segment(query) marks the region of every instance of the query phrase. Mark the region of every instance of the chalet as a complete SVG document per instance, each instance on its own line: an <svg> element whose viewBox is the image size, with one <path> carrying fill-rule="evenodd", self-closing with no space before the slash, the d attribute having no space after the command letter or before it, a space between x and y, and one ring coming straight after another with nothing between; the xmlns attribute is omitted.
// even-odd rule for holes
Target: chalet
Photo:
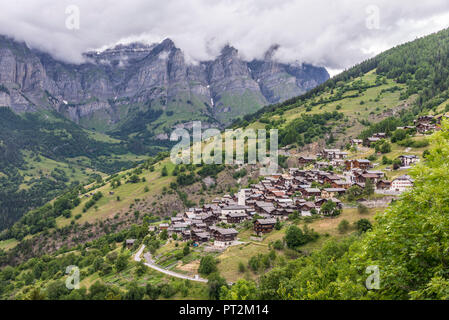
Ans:
<svg viewBox="0 0 449 320"><path fill-rule="evenodd" d="M170 219L172 224L177 223L183 222L184 220L184 218L176 216L177 217L173 217Z"/></svg>
<svg viewBox="0 0 449 320"><path fill-rule="evenodd" d="M298 159L298 163L300 167L303 167L313 163L316 161L316 157L314 157L300 156Z"/></svg>
<svg viewBox="0 0 449 320"><path fill-rule="evenodd" d="M339 149L324 149L324 150L322 154L325 159L329 160L340 159L344 159L346 158L348 154L345 152L343 152Z"/></svg>
<svg viewBox="0 0 449 320"><path fill-rule="evenodd" d="M187 230L186 230L182 232L182 236L183 240L190 240L191 238L191 231Z"/></svg>
<svg viewBox="0 0 449 320"><path fill-rule="evenodd" d="M320 189L316 188L306 188L301 192L304 197L320 196L321 194L321 193Z"/></svg>
<svg viewBox="0 0 449 320"><path fill-rule="evenodd" d="M379 180L376 185L376 188L379 190L387 190L391 188L391 182L387 180Z"/></svg>
<svg viewBox="0 0 449 320"><path fill-rule="evenodd" d="M264 198L265 202L272 203L274 203L276 201L276 197L275 196L265 195Z"/></svg>
<svg viewBox="0 0 449 320"><path fill-rule="evenodd" d="M127 249L132 249L133 245L134 246L136 239L128 239L125 241Z"/></svg>
<svg viewBox="0 0 449 320"><path fill-rule="evenodd" d="M437 130L437 126L433 124L421 123L420 123L416 126L417 132L418 132L422 134L426 134L434 131Z"/></svg>
<svg viewBox="0 0 449 320"><path fill-rule="evenodd" d="M381 133L376 133L371 136L374 138L385 139L386 137L386 133L380 132Z"/></svg>
<svg viewBox="0 0 449 320"><path fill-rule="evenodd" d="M227 222L228 223L240 223L248 218L248 215L245 213L231 213L226 216Z"/></svg>
<svg viewBox="0 0 449 320"><path fill-rule="evenodd" d="M429 124L434 123L435 118L431 116L421 116L417 118L419 119L414 120L414 123L417 124Z"/></svg>
<svg viewBox="0 0 449 320"><path fill-rule="evenodd" d="M277 221L274 219L257 219L254 223L254 230L258 235L271 232L274 228L275 225Z"/></svg>
<svg viewBox="0 0 449 320"><path fill-rule="evenodd" d="M363 140L359 139L351 139L351 145L355 147L361 146L363 144Z"/></svg>
<svg viewBox="0 0 449 320"><path fill-rule="evenodd" d="M394 179L391 183L391 185L390 190L398 192L403 192L412 187L413 187L413 181L410 176L406 175L404 175Z"/></svg>
<svg viewBox="0 0 449 320"><path fill-rule="evenodd" d="M349 189L351 187L351 183L345 180L338 180L336 181L332 181L331 186L333 188L338 188Z"/></svg>
<svg viewBox="0 0 449 320"><path fill-rule="evenodd" d="M194 212L190 212L188 211L184 213L184 218L187 219L191 220L196 219L196 214Z"/></svg>
<svg viewBox="0 0 449 320"><path fill-rule="evenodd" d="M346 189L344 188L324 188L321 193L321 197L325 199L334 198L338 196L343 195L346 191Z"/></svg>
<svg viewBox="0 0 449 320"><path fill-rule="evenodd" d="M163 223L159 224L159 229L162 230L167 230L169 228L169 224L167 223Z"/></svg>
<svg viewBox="0 0 449 320"><path fill-rule="evenodd" d="M376 175L378 179L380 179L384 177L385 175L385 173L381 171L364 170L360 173L363 174L371 174Z"/></svg>
<svg viewBox="0 0 449 320"><path fill-rule="evenodd" d="M271 194L275 197L277 198L281 198L286 197L286 192L282 190L274 190L270 191L270 193Z"/></svg>
<svg viewBox="0 0 449 320"><path fill-rule="evenodd" d="M418 162L419 160L418 156L414 155L403 155L399 156L399 157L402 166L406 167Z"/></svg>
<svg viewBox="0 0 449 320"><path fill-rule="evenodd" d="M381 140L380 138L374 137L371 137L367 138L365 143L366 145L366 146L370 147L375 143Z"/></svg>
<svg viewBox="0 0 449 320"><path fill-rule="evenodd" d="M376 174L372 173L362 173L356 177L356 180L357 182L366 184L367 179L368 180L371 180L375 185L380 177Z"/></svg>
<svg viewBox="0 0 449 320"><path fill-rule="evenodd" d="M317 209L322 208L320 207L330 199L332 198L323 198L315 200L315 208L319 208Z"/></svg>
<svg viewBox="0 0 449 320"><path fill-rule="evenodd" d="M310 211L316 207L314 202L306 202L302 204L299 207L300 211Z"/></svg>
<svg viewBox="0 0 449 320"><path fill-rule="evenodd" d="M201 243L209 241L210 237L210 235L208 232L200 231L192 231L191 238L194 242L196 242Z"/></svg>
<svg viewBox="0 0 449 320"><path fill-rule="evenodd" d="M415 120L414 121L417 132L424 134L434 131L437 128L435 124L435 118L431 116L422 116Z"/></svg>
<svg viewBox="0 0 449 320"><path fill-rule="evenodd" d="M345 160L341 159L335 159L331 161L330 160L330 164L334 167L343 167L345 164Z"/></svg>
<svg viewBox="0 0 449 320"><path fill-rule="evenodd" d="M331 183L335 181L341 180L342 178L341 176L333 174L327 174L323 176L322 181L324 183Z"/></svg>
<svg viewBox="0 0 449 320"><path fill-rule="evenodd" d="M416 131L417 131L422 134L424 134L435 131L437 128L437 126L433 124L423 123L419 123L416 127Z"/></svg>
<svg viewBox="0 0 449 320"><path fill-rule="evenodd" d="M204 213L197 215L197 219L201 221L205 224L209 226L216 222L216 218L214 214L210 213ZM223 213L223 210L222 211Z"/></svg>
<svg viewBox="0 0 449 320"><path fill-rule="evenodd" d="M183 232L189 228L189 225L186 223L176 223L172 225L173 232L177 233L181 233Z"/></svg>
<svg viewBox="0 0 449 320"><path fill-rule="evenodd" d="M232 228L229 229L214 227L211 230L212 235L215 241L214 244L220 246L228 245L235 241L237 234L238 236L238 231Z"/></svg>
<svg viewBox="0 0 449 320"><path fill-rule="evenodd" d="M363 169L363 170L367 169L372 168L372 165L370 161L365 159L356 159L354 160L346 160L345 163L346 171L349 171L353 169Z"/></svg>
<svg viewBox="0 0 449 320"><path fill-rule="evenodd" d="M261 213L267 210L264 209L266 208L273 208L274 210L274 204L269 202L260 201L256 201L255 206L254 205L256 212L257 212Z"/></svg>
<svg viewBox="0 0 449 320"><path fill-rule="evenodd" d="M269 207L262 207L260 213L261 215L264 214L268 216L271 216L276 210L277 209L273 206Z"/></svg>
<svg viewBox="0 0 449 320"><path fill-rule="evenodd" d="M201 220L192 220L191 225L196 229L204 230L207 229L208 225Z"/></svg>

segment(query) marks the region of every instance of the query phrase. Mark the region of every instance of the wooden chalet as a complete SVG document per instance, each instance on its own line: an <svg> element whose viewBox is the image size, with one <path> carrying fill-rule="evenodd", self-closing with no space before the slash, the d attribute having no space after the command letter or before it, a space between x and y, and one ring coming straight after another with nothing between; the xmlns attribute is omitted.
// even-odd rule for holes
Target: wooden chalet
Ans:
<svg viewBox="0 0 449 320"><path fill-rule="evenodd" d="M257 219L254 223L254 231L258 234L262 234L271 232L274 228L275 224L276 224L277 220L273 219Z"/></svg>

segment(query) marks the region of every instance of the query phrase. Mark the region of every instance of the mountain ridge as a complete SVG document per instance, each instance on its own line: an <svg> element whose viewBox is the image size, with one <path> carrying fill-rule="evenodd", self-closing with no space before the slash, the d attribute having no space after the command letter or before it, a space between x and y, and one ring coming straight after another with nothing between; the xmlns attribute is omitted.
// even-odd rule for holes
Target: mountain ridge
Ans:
<svg viewBox="0 0 449 320"><path fill-rule="evenodd" d="M218 126L228 125L233 119L255 111L267 104L278 102L301 94L327 80L330 76L325 69L305 64L299 65L291 65L275 62L269 54L265 60L244 61L240 58L237 49L227 45L214 60L200 62L196 65L187 63L183 52L169 38L157 44L147 45L136 43L121 45L99 52L93 51L85 53L86 63L75 65L62 62L54 59L48 54L35 49L29 49L25 43L19 43L2 35L0 39L0 83L5 90L0 90L0 105L10 107L16 112L31 112L41 109L54 109L69 119L87 128L105 132L114 130L131 121L138 111L163 111L166 115L149 123L149 131L154 130L153 135L162 133L176 124L200 119Z"/></svg>

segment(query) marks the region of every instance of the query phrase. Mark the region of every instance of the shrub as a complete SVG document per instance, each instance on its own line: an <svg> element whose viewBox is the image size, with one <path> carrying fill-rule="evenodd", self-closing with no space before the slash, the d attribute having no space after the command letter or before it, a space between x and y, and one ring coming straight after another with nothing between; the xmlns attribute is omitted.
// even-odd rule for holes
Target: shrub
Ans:
<svg viewBox="0 0 449 320"><path fill-rule="evenodd" d="M338 226L338 231L342 234L347 232L349 228L349 222L345 219L341 221Z"/></svg>
<svg viewBox="0 0 449 320"><path fill-rule="evenodd" d="M213 256L209 255L202 257L200 261L200 265L198 269L199 274L208 275L212 273L217 271L217 262L214 258Z"/></svg>

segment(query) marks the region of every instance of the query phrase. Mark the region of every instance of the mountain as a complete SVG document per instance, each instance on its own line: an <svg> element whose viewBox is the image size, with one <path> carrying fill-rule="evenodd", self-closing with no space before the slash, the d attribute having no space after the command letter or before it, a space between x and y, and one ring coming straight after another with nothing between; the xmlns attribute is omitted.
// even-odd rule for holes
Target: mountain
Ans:
<svg viewBox="0 0 449 320"><path fill-rule="evenodd" d="M390 132L396 127L412 124L414 119L420 114L444 112L449 101L448 86L441 85L449 80L449 69L439 67L446 65L449 48L449 29L389 50L346 71L305 94L280 103L270 105L234 124L235 127L274 128L279 129L279 142L281 146L293 147L300 154L317 153L327 146L345 147L351 138L379 131ZM131 207L160 216L168 216L173 212L185 209L191 201L210 200L222 192L230 192L237 182L233 177L233 169L229 167L231 179L219 183L220 189L203 191L201 183L197 182L197 191L180 187L181 195L169 191L171 183L176 181L176 176L161 176L162 167L167 166L170 172L175 169L168 159L156 162L153 158L152 164L133 171L141 179L141 183L123 183L115 190L108 182L116 178L127 181L132 172L128 171L120 172L88 188L91 192L102 191L105 196L102 200L111 204L82 212L82 205L72 210L74 216L80 215L78 219L68 218L56 213L56 230L61 230L79 222L95 224L107 217L112 228L115 224L113 217L117 213L121 213L120 220L132 221ZM48 214L54 218L54 213L46 210L41 213L30 212L27 219L23 219L13 228L9 230L9 237L22 238L34 233L23 226L38 224L34 229L39 231L42 226L38 222L42 219L32 219L42 214ZM397 152L403 152L403 148L386 155L391 158L397 156ZM145 186L149 186L149 192L145 192ZM137 198L139 205L133 204ZM82 198L82 204L88 200ZM48 240L41 240L43 245ZM119 228L122 224L113 227Z"/></svg>
<svg viewBox="0 0 449 320"><path fill-rule="evenodd" d="M272 61L273 48L263 61L245 62L240 58L236 49L227 45L215 60L202 62L194 65L187 63L183 52L169 39L157 44L147 45L136 43L118 46L99 52L88 52L84 54L86 62L79 65L70 64L55 60L52 56L4 36L0 36L0 108L0 194L0 230L11 225L27 210L38 207L57 195L70 185L94 180L103 174L110 174L131 166L133 161L142 159L139 155L153 155L169 147L168 134L174 126L188 126L189 121L202 120L204 125L223 127L237 117L253 112L270 103L284 100L302 93L327 80L329 76L325 69L306 65L288 65ZM108 135L98 133L107 131Z"/></svg>
<svg viewBox="0 0 449 320"><path fill-rule="evenodd" d="M147 129L151 132L144 137L158 135L160 139L167 139L166 133L175 125L194 120L200 120L221 127L240 116L256 111L265 105L282 101L301 94L327 80L329 76L325 69L305 64L298 65L278 63L272 58L277 47L272 48L261 61L244 61L234 47L226 46L214 60L191 64L187 63L184 54L169 38L158 44L148 45L138 44L122 45L100 52L88 52L84 54L86 62L77 66L55 60L48 54L28 48L25 43L19 43L7 37L0 37L0 106L9 106L16 112L34 111L44 109L55 110L69 119L87 128L103 132L113 132L118 136L124 136ZM137 130L132 129L137 123Z"/></svg>

